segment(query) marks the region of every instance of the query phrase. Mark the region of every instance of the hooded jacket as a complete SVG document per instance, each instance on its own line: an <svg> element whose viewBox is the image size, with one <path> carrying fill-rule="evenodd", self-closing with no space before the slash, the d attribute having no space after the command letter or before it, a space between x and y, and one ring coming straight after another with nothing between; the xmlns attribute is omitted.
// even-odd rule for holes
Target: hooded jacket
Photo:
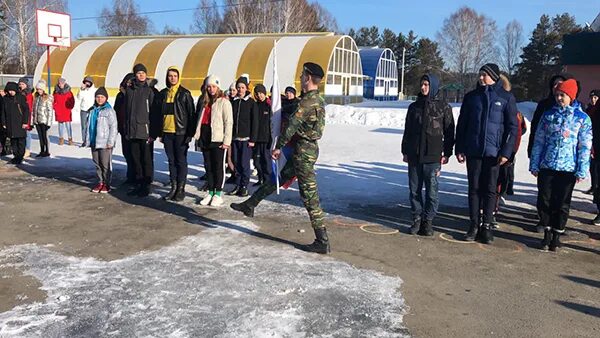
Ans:
<svg viewBox="0 0 600 338"><path fill-rule="evenodd" d="M130 87L126 87L125 97L126 107L125 130L125 134L128 139L140 139L145 140L149 138L150 134L150 117L152 109L155 109L154 100L157 93L156 89L150 85L151 79L141 82L135 79Z"/></svg>
<svg viewBox="0 0 600 338"><path fill-rule="evenodd" d="M409 106L407 114L402 142L402 153L408 157L410 163L439 163L442 156L451 157L455 139L455 125L451 107L448 104L438 97L439 89L439 81L437 77L433 75L425 75L430 84L429 95L423 95L420 93L416 101Z"/></svg>
<svg viewBox="0 0 600 338"><path fill-rule="evenodd" d="M542 169L571 172L575 173L576 177L584 179L589 171L592 142L592 123L588 115L582 111L579 103L575 100L571 105L564 108L556 105L543 114L538 125L532 149L529 170L533 172L538 172Z"/></svg>
<svg viewBox="0 0 600 338"><path fill-rule="evenodd" d="M43 95L39 95L36 93L34 100L33 125L37 125L40 124L50 126L52 125L54 118L53 97L45 93Z"/></svg>
<svg viewBox="0 0 600 338"><path fill-rule="evenodd" d="M267 102L267 98L263 101L257 101L258 123L258 131L256 141L258 143L270 143L272 134L271 130L271 126L272 110L271 105Z"/></svg>
<svg viewBox="0 0 600 338"><path fill-rule="evenodd" d="M179 81L176 85L173 101L175 129L175 135L185 135L191 139L195 135L197 117L191 92L187 89L180 85L181 81L181 74L178 68L173 66L168 68L167 75L170 70L178 72L179 77ZM156 99L157 108L152 113L151 130L150 137L155 138L162 137L167 108L167 104L169 93L171 86L166 78L167 88L160 91Z"/></svg>
<svg viewBox="0 0 600 338"><path fill-rule="evenodd" d="M509 159L513 153L518 127L516 101L514 96L502 88L502 82L498 81L492 85L478 87L465 95L458 120L456 132L456 153L465 155L469 157L504 157Z"/></svg>
<svg viewBox="0 0 600 338"><path fill-rule="evenodd" d="M67 83L62 89L57 85L55 88L53 95L53 108L55 112L56 120L58 123L71 122L72 120L72 110L75 105L75 100L71 88Z"/></svg>
<svg viewBox="0 0 600 338"><path fill-rule="evenodd" d="M0 122L2 126L6 127L6 136L9 138L25 138L27 135L26 130L22 128L22 124L28 124L29 122L30 111L25 96L17 94L15 96L11 96L8 94L3 97L2 104L2 108L0 112Z"/></svg>
<svg viewBox="0 0 600 338"><path fill-rule="evenodd" d="M232 101L233 119L233 140L246 140L250 142L256 142L258 135L258 109L255 101L251 97L250 92L243 98L237 97Z"/></svg>

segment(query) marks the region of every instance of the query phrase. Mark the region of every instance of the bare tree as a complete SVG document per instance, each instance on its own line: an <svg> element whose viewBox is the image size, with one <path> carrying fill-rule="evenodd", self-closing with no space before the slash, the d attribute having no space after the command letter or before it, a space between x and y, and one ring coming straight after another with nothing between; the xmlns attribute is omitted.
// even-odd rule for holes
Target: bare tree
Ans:
<svg viewBox="0 0 600 338"><path fill-rule="evenodd" d="M146 35L148 35L152 29L148 18L139 14L137 6L133 0L113 0L112 6L103 8L98 19L98 27L103 35L110 36Z"/></svg>
<svg viewBox="0 0 600 338"><path fill-rule="evenodd" d="M522 48L524 42L523 29L522 25L518 21L514 20L507 24L503 32L501 39L501 57L502 65L508 73L509 75L513 75L515 71L515 66L519 61Z"/></svg>
<svg viewBox="0 0 600 338"><path fill-rule="evenodd" d="M200 0L200 1L194 13L193 22L191 28L192 32L204 34L214 34L219 33L223 22L221 14L217 6L216 0Z"/></svg>
<svg viewBox="0 0 600 338"><path fill-rule="evenodd" d="M165 25L162 32L162 35L185 35L186 33L186 32L178 28L167 25Z"/></svg>
<svg viewBox="0 0 600 338"><path fill-rule="evenodd" d="M460 82L466 86L470 86L474 75L483 63L496 61L498 52L495 45L496 25L494 20L485 16L479 14L469 7L462 7L448 18L444 20L443 27L437 34L437 40L440 46L444 58L452 70L457 72L460 77Z"/></svg>
<svg viewBox="0 0 600 338"><path fill-rule="evenodd" d="M25 0L0 0L0 7L3 13L0 17L0 26L6 30L3 43L7 48L4 52L8 51L7 55L18 59L18 67L17 71L27 74L32 70L40 55L43 50L36 45L36 2ZM37 2L37 9L50 9L56 11L64 11L66 4L64 0L41 0Z"/></svg>

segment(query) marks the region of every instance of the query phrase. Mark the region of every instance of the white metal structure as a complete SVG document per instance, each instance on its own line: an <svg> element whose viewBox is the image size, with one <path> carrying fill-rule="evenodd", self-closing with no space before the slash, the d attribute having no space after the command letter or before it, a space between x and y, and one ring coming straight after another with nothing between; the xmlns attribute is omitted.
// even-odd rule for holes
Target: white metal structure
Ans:
<svg viewBox="0 0 600 338"><path fill-rule="evenodd" d="M71 18L69 14L50 11L46 10L38 9L36 11L37 32L36 36L38 45L48 46L67 47L71 47Z"/></svg>

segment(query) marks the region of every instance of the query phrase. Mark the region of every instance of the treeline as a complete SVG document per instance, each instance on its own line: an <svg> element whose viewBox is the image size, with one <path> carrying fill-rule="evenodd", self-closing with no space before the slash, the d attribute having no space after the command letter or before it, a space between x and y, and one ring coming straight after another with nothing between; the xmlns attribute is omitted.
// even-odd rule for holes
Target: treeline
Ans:
<svg viewBox="0 0 600 338"><path fill-rule="evenodd" d="M435 41L420 37L412 30L407 34L395 33L387 28L382 31L376 26L350 29L348 34L353 37L359 46L377 46L392 49L398 58L399 78L401 77L402 51L405 51L405 85L404 94L415 95L419 92L419 77L427 72L434 72L440 76L444 84L454 84L456 89L462 87L466 92L476 85L479 67L488 62L497 63L513 82L513 90L518 99L538 100L547 95L548 88L547 83L551 76L561 71L561 52L563 35L581 32L582 28L577 24L574 17L566 13L552 17L543 14L526 45L522 25L514 20L508 23L503 29L499 30L494 20L468 7L462 7L444 20L442 27L436 35Z"/></svg>

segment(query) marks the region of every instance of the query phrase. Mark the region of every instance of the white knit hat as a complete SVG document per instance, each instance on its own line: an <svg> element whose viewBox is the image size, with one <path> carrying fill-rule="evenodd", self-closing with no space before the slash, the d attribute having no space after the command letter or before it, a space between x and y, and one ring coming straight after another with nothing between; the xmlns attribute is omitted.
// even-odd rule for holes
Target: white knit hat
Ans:
<svg viewBox="0 0 600 338"><path fill-rule="evenodd" d="M215 85L221 89L220 80L217 76L213 75L209 75L206 79L206 85Z"/></svg>
<svg viewBox="0 0 600 338"><path fill-rule="evenodd" d="M41 89L45 90L47 87L47 85L45 81L43 80L39 80L37 84L36 85L36 89Z"/></svg>

